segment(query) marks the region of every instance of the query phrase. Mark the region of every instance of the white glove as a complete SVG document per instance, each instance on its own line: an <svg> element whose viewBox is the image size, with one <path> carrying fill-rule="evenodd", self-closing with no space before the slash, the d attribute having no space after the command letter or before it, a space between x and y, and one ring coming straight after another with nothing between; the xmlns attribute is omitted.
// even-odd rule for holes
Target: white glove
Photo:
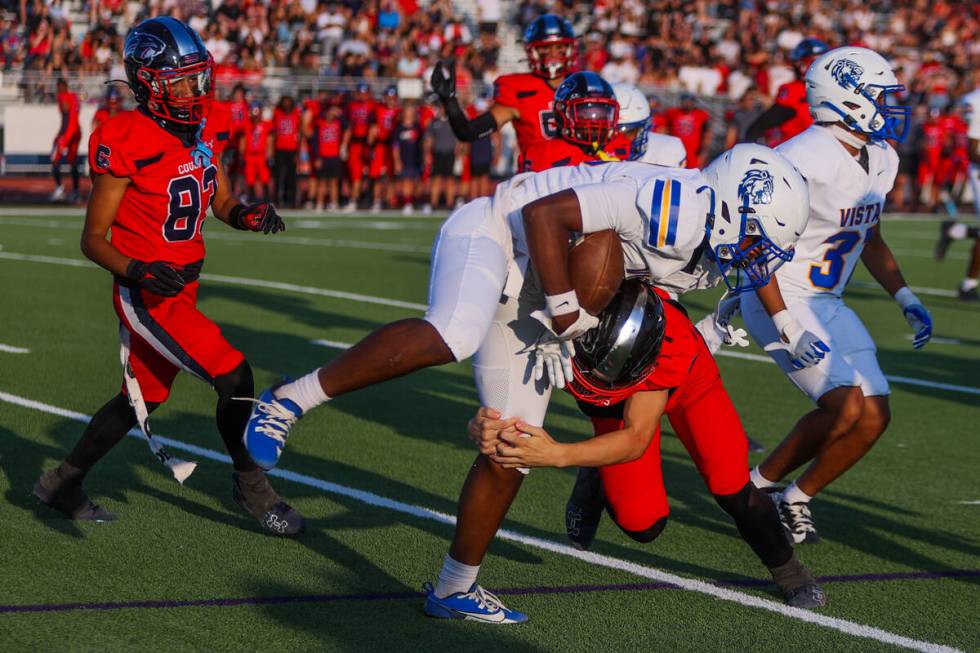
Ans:
<svg viewBox="0 0 980 653"><path fill-rule="evenodd" d="M745 329L737 329L730 325L723 326L719 324L716 315L712 313L705 317L694 326L700 332L712 354L720 348L722 344L730 346L747 347L749 343Z"/></svg>
<svg viewBox="0 0 980 653"><path fill-rule="evenodd" d="M772 317L773 322L783 341L768 345L764 348L768 351L781 348L789 351L794 369L801 370L816 365L826 356L830 349L819 337L803 328L803 326L784 309Z"/></svg>
<svg viewBox="0 0 980 653"><path fill-rule="evenodd" d="M538 310L532 311L531 316L543 324L556 339L565 341L574 339L582 335L599 324L598 318L593 316L583 309L579 309L576 321L560 334L556 334L553 329L551 316L544 310Z"/></svg>
<svg viewBox="0 0 980 653"><path fill-rule="evenodd" d="M740 295L733 295L726 292L719 301L714 313L715 320L719 326L725 327L729 325L734 317L739 314L740 308Z"/></svg>
<svg viewBox="0 0 980 653"><path fill-rule="evenodd" d="M545 332L535 345L533 350L534 362L534 379L538 381L544 378L546 370L550 385L557 389L562 389L573 380L572 358L574 354L573 344L569 341L556 339L551 332Z"/></svg>

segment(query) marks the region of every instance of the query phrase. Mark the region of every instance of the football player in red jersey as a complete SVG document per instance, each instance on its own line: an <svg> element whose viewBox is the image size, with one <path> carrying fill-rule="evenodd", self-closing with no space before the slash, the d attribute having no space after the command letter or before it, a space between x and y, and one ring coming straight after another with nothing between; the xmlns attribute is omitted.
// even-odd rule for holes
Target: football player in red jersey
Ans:
<svg viewBox="0 0 980 653"><path fill-rule="evenodd" d="M614 134L618 119L618 106L613 88L595 72L581 71L570 74L556 90L554 97L554 115L559 138L546 141L539 141L524 151L521 172L540 171L556 167L604 160L602 152Z"/></svg>
<svg viewBox="0 0 980 653"><path fill-rule="evenodd" d="M357 85L354 98L347 106L347 119L348 127L342 143L342 152L347 152L348 174L351 183L350 188L350 202L344 209L349 212L355 211L362 191L364 172L367 162L367 139L373 119L375 103L371 96L370 87L367 83L362 82Z"/></svg>
<svg viewBox="0 0 980 653"><path fill-rule="evenodd" d="M373 185L373 197L372 212L380 211L382 207L381 199L384 190L386 197L388 208L394 207L395 195L393 149L394 145L393 140L400 112L397 88L393 85L385 89L382 102L375 105L374 113L368 135L368 142L372 149L371 159L369 167L369 176Z"/></svg>
<svg viewBox="0 0 980 653"><path fill-rule="evenodd" d="M696 98L688 93L681 95L681 105L667 110L664 115L670 134L680 139L683 143L687 152L686 168L700 168L706 160L707 149L710 144L710 116L706 111L696 106Z"/></svg>
<svg viewBox="0 0 980 653"><path fill-rule="evenodd" d="M497 78L494 87L494 102L488 111L471 120L466 117L456 97L455 70L454 61L436 63L431 80L433 90L442 102L453 130L459 140L469 142L486 136L509 122L514 122L519 150L522 154L535 144L558 136L553 113L554 92L568 73L572 72L577 56L577 43L572 26L567 20L552 14L543 14L530 23L524 34L524 46L531 72L506 75Z"/></svg>
<svg viewBox="0 0 980 653"><path fill-rule="evenodd" d="M320 115L314 123L311 155L315 163L314 165L319 182L317 189L316 210L323 211L325 198L329 192L330 203L327 207L331 210L337 210L339 206L340 182L344 175L343 162L340 154L341 144L347 127L347 123L340 105L329 101L322 106Z"/></svg>
<svg viewBox="0 0 980 653"><path fill-rule="evenodd" d="M111 86L107 89L104 102L97 110L94 115L92 123L92 131L94 132L102 123L122 110L122 97L119 89L115 86Z"/></svg>
<svg viewBox="0 0 980 653"><path fill-rule="evenodd" d="M71 172L73 193L70 198L77 201L79 189L79 172L77 164L77 155L81 134L79 119L80 105L78 96L69 90L67 82L63 79L59 79L57 83L57 103L62 119L59 131L54 141L51 154L52 172L56 187L52 194L51 199L57 202L65 197L61 174L61 164L68 163Z"/></svg>
<svg viewBox="0 0 980 653"><path fill-rule="evenodd" d="M241 195L244 172L243 150L241 148L242 139L245 135L249 126L249 106L246 96L245 86L238 84L233 88L232 95L227 105L230 116L230 135L229 144L225 152L224 160L226 172L232 185L232 193L237 196Z"/></svg>
<svg viewBox="0 0 980 653"><path fill-rule="evenodd" d="M205 252L201 229L209 206L216 217L237 229L273 233L285 227L271 204L242 205L232 196L220 159L229 137L228 115L212 105L213 61L199 36L187 25L169 16L145 20L128 33L124 48L126 73L139 108L110 117L91 137L89 155L94 182L81 241L83 254L114 275L113 304L120 322L124 371L123 389L96 413L75 446L59 466L41 475L32 491L39 500L73 519L111 521L115 516L90 501L81 486L89 470L138 423L144 430L152 449L181 481L172 460L150 436L147 415L167 400L175 375L182 369L205 381L217 391L216 424L234 465L233 494L235 501L267 530L278 535L297 535L304 527L303 517L279 498L242 444L241 433L252 407L241 398L253 396L252 371L242 354L224 339L218 326L196 308L198 280Z"/></svg>
<svg viewBox="0 0 980 653"><path fill-rule="evenodd" d="M749 482L747 444L742 424L723 385L709 345L683 307L664 292L635 279L626 281L607 309L600 316L600 325L575 341L574 381L567 387L593 424L595 438L575 443L557 443L543 428L527 425L517 418L501 419L498 412L482 407L470 424L470 435L484 455L506 468L581 466L582 471L567 510L577 516L566 522L571 539L581 549L589 548L605 504L617 525L630 539L649 544L663 532L670 512L661 467L659 437L661 416L666 415L717 503L733 520L740 534L769 571L790 606L812 609L826 605L826 597L807 568L796 557L769 496ZM605 493L583 492L594 503L591 523L582 523L583 506L576 505L584 471Z"/></svg>
<svg viewBox="0 0 980 653"><path fill-rule="evenodd" d="M828 44L818 39L809 38L803 40L791 50L789 58L794 64L795 80L779 86L774 104L764 112L746 129L745 140L749 142L755 142L762 138L771 130L775 132L771 141L766 144L772 147L789 139L807 129L813 122L806 97L806 88L804 80L807 70L814 59L831 49Z"/></svg>
<svg viewBox="0 0 980 653"><path fill-rule="evenodd" d="M939 109L932 109L928 118L921 128L921 134L919 166L917 177L917 184L920 189L926 188L927 201L925 209L929 212L934 211L938 202L939 192L944 172L943 150L947 137L946 126Z"/></svg>
<svg viewBox="0 0 980 653"><path fill-rule="evenodd" d="M244 179L246 187L254 199L267 200L271 195L270 187L271 173L268 162L272 157L272 144L270 136L272 128L271 123L263 118L263 107L260 101L254 100L250 106L248 122L244 132L240 138L239 150L243 153Z"/></svg>
<svg viewBox="0 0 980 653"><path fill-rule="evenodd" d="M273 165L274 192L277 200L288 206L294 205L297 199L297 179L298 159L301 135L301 117L300 112L291 96L285 95L280 100L273 112L272 131L274 148Z"/></svg>

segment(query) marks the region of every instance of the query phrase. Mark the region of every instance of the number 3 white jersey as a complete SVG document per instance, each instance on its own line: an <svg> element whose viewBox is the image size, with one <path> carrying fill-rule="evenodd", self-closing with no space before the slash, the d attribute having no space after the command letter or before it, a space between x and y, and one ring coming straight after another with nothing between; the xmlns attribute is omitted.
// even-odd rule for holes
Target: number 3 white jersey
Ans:
<svg viewBox="0 0 980 653"><path fill-rule="evenodd" d="M881 217L887 193L892 189L898 168L898 156L888 143L867 146L869 171L865 171L856 158L850 154L828 129L815 125L775 148L796 166L808 182L811 207L809 221L796 246L794 258L780 267L775 273L782 293L789 295L842 294L859 259L864 246Z"/></svg>
<svg viewBox="0 0 980 653"><path fill-rule="evenodd" d="M567 166L536 173L521 174L498 186L493 199L495 213L504 217L513 237L513 256L521 272L526 271L528 254L521 208L537 199L569 188L576 193L581 207L584 233L612 229L618 233L622 242L627 274L646 277L654 284L665 284L677 293L693 288L683 280L672 281L672 276L693 271L698 261L691 261L704 240L707 216L710 206L710 192L700 171L662 167L639 162L614 162L593 165ZM510 297L517 286L509 275L506 294Z"/></svg>

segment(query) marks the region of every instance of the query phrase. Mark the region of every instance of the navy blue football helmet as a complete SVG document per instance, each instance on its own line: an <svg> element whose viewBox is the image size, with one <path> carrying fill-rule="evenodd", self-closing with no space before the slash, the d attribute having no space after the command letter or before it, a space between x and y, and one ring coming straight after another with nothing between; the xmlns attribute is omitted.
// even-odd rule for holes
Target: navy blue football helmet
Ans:
<svg viewBox="0 0 980 653"><path fill-rule="evenodd" d="M533 73L546 79L560 79L573 69L576 56L576 41L574 31L568 20L553 14L543 14L530 23L524 33L524 46L530 68Z"/></svg>
<svg viewBox="0 0 980 653"><path fill-rule="evenodd" d="M790 51L789 56L790 61L795 62L799 62L807 66L815 58L830 50L830 46L823 41L815 38L808 38L801 41Z"/></svg>
<svg viewBox="0 0 980 653"><path fill-rule="evenodd" d="M207 115L214 96L213 77L214 62L198 34L186 24L174 18L165 16L146 20L130 30L124 43L124 63L129 85L135 96L136 102L154 116L165 121L168 127L181 131L193 131Z"/></svg>
<svg viewBox="0 0 980 653"><path fill-rule="evenodd" d="M612 136L617 125L619 109L612 86L596 73L589 71L581 71L570 74L555 91L554 114L560 136L567 141L580 145L600 149L604 147Z"/></svg>

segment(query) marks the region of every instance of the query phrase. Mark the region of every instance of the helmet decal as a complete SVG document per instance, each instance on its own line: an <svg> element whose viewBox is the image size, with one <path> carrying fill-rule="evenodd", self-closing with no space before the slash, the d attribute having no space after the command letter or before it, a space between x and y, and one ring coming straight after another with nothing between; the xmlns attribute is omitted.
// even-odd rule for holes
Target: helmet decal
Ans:
<svg viewBox="0 0 980 653"><path fill-rule="evenodd" d="M840 59L834 62L831 72L833 78L837 81L839 85L845 88L851 88L858 85L860 76L864 74L864 69L858 64L848 59Z"/></svg>
<svg viewBox="0 0 980 653"><path fill-rule="evenodd" d="M745 174L738 187L738 195L743 204L751 204L755 205L764 204L771 204L774 187L773 177L768 171L760 169L749 169Z"/></svg>
<svg viewBox="0 0 980 653"><path fill-rule="evenodd" d="M143 65L148 65L157 57L165 52L167 45L163 40L152 34L145 32L141 32L134 35L133 39L127 39L128 41L125 46L124 57L133 59Z"/></svg>

